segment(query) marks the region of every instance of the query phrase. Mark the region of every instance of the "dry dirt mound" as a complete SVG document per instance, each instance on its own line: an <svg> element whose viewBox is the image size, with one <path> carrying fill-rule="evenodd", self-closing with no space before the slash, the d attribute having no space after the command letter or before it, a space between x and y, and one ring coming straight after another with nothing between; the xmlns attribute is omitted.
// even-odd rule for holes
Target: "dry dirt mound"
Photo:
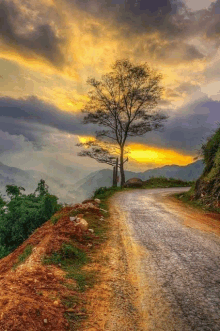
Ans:
<svg viewBox="0 0 220 331"><path fill-rule="evenodd" d="M70 207L66 207L56 214L62 216L54 226L50 221L46 222L43 226L35 231L21 246L8 256L0 261L0 331L36 331L43 330L60 331L68 329L68 323L64 316L66 309L61 300L74 292L63 285L68 282L74 283L74 280L69 280L65 279L65 272L56 267L42 264L42 257L60 249L62 244L69 241L71 237L77 242L86 250L87 246L83 244L82 236L78 233L74 222L70 221L69 215L73 210L84 209L91 213L98 213L98 207L91 204L77 205ZM32 253L23 264L18 265L15 270L14 267L18 261L18 257L22 254L28 245L33 247ZM91 241L94 234L91 234Z"/></svg>

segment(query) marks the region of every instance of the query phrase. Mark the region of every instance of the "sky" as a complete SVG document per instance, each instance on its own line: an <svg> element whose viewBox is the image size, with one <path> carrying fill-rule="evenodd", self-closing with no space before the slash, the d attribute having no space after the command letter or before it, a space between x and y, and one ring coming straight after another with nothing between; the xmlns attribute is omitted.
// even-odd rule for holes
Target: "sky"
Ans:
<svg viewBox="0 0 220 331"><path fill-rule="evenodd" d="M169 118L162 132L150 132L141 137L134 137L128 141L130 157L126 167L131 170L145 170L149 168L172 164L185 165L193 162L202 143L215 129L220 118L220 0L157 0L151 1L137 0L0 0L0 162L23 169L34 169L46 172L49 164L55 160L64 165L78 167L87 171L103 168L103 164L98 164L94 160L78 157L79 148L75 146L82 138L94 136L97 126L82 124L82 116L81 110L88 99L89 88L86 83L88 76L100 79L102 75L110 71L113 63L119 59L128 59L136 64L147 63L162 74L163 96L157 107L168 114Z"/></svg>

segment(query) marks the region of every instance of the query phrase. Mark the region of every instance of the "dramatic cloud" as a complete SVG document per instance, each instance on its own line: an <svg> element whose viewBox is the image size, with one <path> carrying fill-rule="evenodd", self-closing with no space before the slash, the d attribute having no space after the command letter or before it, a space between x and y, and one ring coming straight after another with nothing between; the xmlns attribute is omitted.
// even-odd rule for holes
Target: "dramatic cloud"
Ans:
<svg viewBox="0 0 220 331"><path fill-rule="evenodd" d="M71 133L77 135L84 135L85 129L88 134L93 134L97 128L92 124L85 127L82 123L82 113L74 113L64 112L53 106L45 103L34 97L28 97L30 98L14 100L16 99L4 98L0 99L0 130L7 132L13 135L21 135L33 143L35 148L38 149L44 145L44 140L48 133L56 132L56 130L62 131L66 133Z"/></svg>
<svg viewBox="0 0 220 331"><path fill-rule="evenodd" d="M62 67L64 63L64 56L62 53L62 47L64 43L63 37L60 37L55 28L50 23L48 18L48 22L40 22L43 20L37 20L32 14L30 6L29 7L29 12L27 12L27 8L22 7L22 9L17 6L20 4L13 1L0 1L0 37L3 45L7 45L10 49L22 54L24 57L29 58L37 56L41 57L58 67Z"/></svg>
<svg viewBox="0 0 220 331"><path fill-rule="evenodd" d="M141 139L145 144L151 145L158 146L166 148L169 147L177 151L181 151L196 156L202 144L218 125L217 120L220 119L220 102L214 101L208 98L204 98L196 101L192 104L188 104L183 108L179 110L175 116L171 116L162 132L152 132L148 133L145 137Z"/></svg>
<svg viewBox="0 0 220 331"><path fill-rule="evenodd" d="M48 134L57 133L57 130L64 132L66 134L70 134L86 136L95 135L97 127L93 125L82 125L82 114L77 114L64 112L57 109L52 106L32 97L25 100L0 99L0 130L15 135L22 136L31 141L36 149L41 149L44 144ZM153 147L173 148L175 150L183 153L185 151L195 156L201 144L217 125L217 119L220 118L220 102L205 98L198 100L191 104L186 105L176 113L171 112L167 112L170 116L162 132L151 132L142 137L132 139L130 142L140 142Z"/></svg>
<svg viewBox="0 0 220 331"><path fill-rule="evenodd" d="M27 150L25 162L27 162L30 148L45 160L46 154L51 151L44 146L50 146L54 151L53 157L65 150L67 159L74 160L69 156L72 148L77 153L70 141L77 142L77 136L93 136L98 128L92 125L83 126L80 111L87 99L88 87L85 82L89 76L99 78L108 71L115 60L127 58L136 63L148 62L150 66L162 73L163 77L162 83L165 89L163 98L159 104L170 116L163 132L150 133L143 137L131 140L130 143L134 146L141 143L157 152L162 149L182 160L186 154L189 158L195 155L204 137L210 134L215 125L215 121L219 119L219 107L220 95L219 91L220 59L219 43L220 27L220 0L210 1L202 0L196 6L196 0L157 0L153 1L137 0L0 0L0 130L3 156L8 150L7 159L9 163L12 154L20 154L20 161L23 157L21 150ZM136 147L136 153L141 153Z"/></svg>

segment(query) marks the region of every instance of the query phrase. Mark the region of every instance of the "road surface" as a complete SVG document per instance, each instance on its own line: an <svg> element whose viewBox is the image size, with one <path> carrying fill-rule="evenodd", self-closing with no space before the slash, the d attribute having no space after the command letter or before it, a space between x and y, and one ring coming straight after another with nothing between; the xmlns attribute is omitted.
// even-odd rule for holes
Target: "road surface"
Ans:
<svg viewBox="0 0 220 331"><path fill-rule="evenodd" d="M131 321L131 325L123 327L117 326L117 321L112 321L112 325L105 330L123 331L132 330L154 331L158 330L171 331L220 331L220 252L219 221L211 220L205 221L204 216L198 212L194 213L186 206L180 207L166 197L172 193L186 191L187 187L167 189L136 190L118 193L111 198L111 212L114 219L118 221L120 231L123 238L124 254L132 283L134 287L132 294L136 303L136 307L139 311L141 322L139 326ZM120 305L120 294L116 300ZM121 288L122 292L123 282L121 282ZM128 309L128 303L124 310ZM122 298L127 294L123 293Z"/></svg>

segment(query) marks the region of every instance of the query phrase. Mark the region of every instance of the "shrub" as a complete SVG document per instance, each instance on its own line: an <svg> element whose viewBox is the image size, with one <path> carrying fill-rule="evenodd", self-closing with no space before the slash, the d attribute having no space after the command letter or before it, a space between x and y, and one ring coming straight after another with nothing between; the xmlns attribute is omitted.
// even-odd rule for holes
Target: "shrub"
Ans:
<svg viewBox="0 0 220 331"><path fill-rule="evenodd" d="M6 190L10 201L6 204L7 208L7 212L1 209L0 218L0 257L5 256L17 247L32 234L34 230L40 226L52 216L56 212L60 209L60 205L57 203L58 199L57 197L48 193L48 189L44 181L41 180L36 191L32 194L26 195L21 193L21 189L13 185L8 185Z"/></svg>

